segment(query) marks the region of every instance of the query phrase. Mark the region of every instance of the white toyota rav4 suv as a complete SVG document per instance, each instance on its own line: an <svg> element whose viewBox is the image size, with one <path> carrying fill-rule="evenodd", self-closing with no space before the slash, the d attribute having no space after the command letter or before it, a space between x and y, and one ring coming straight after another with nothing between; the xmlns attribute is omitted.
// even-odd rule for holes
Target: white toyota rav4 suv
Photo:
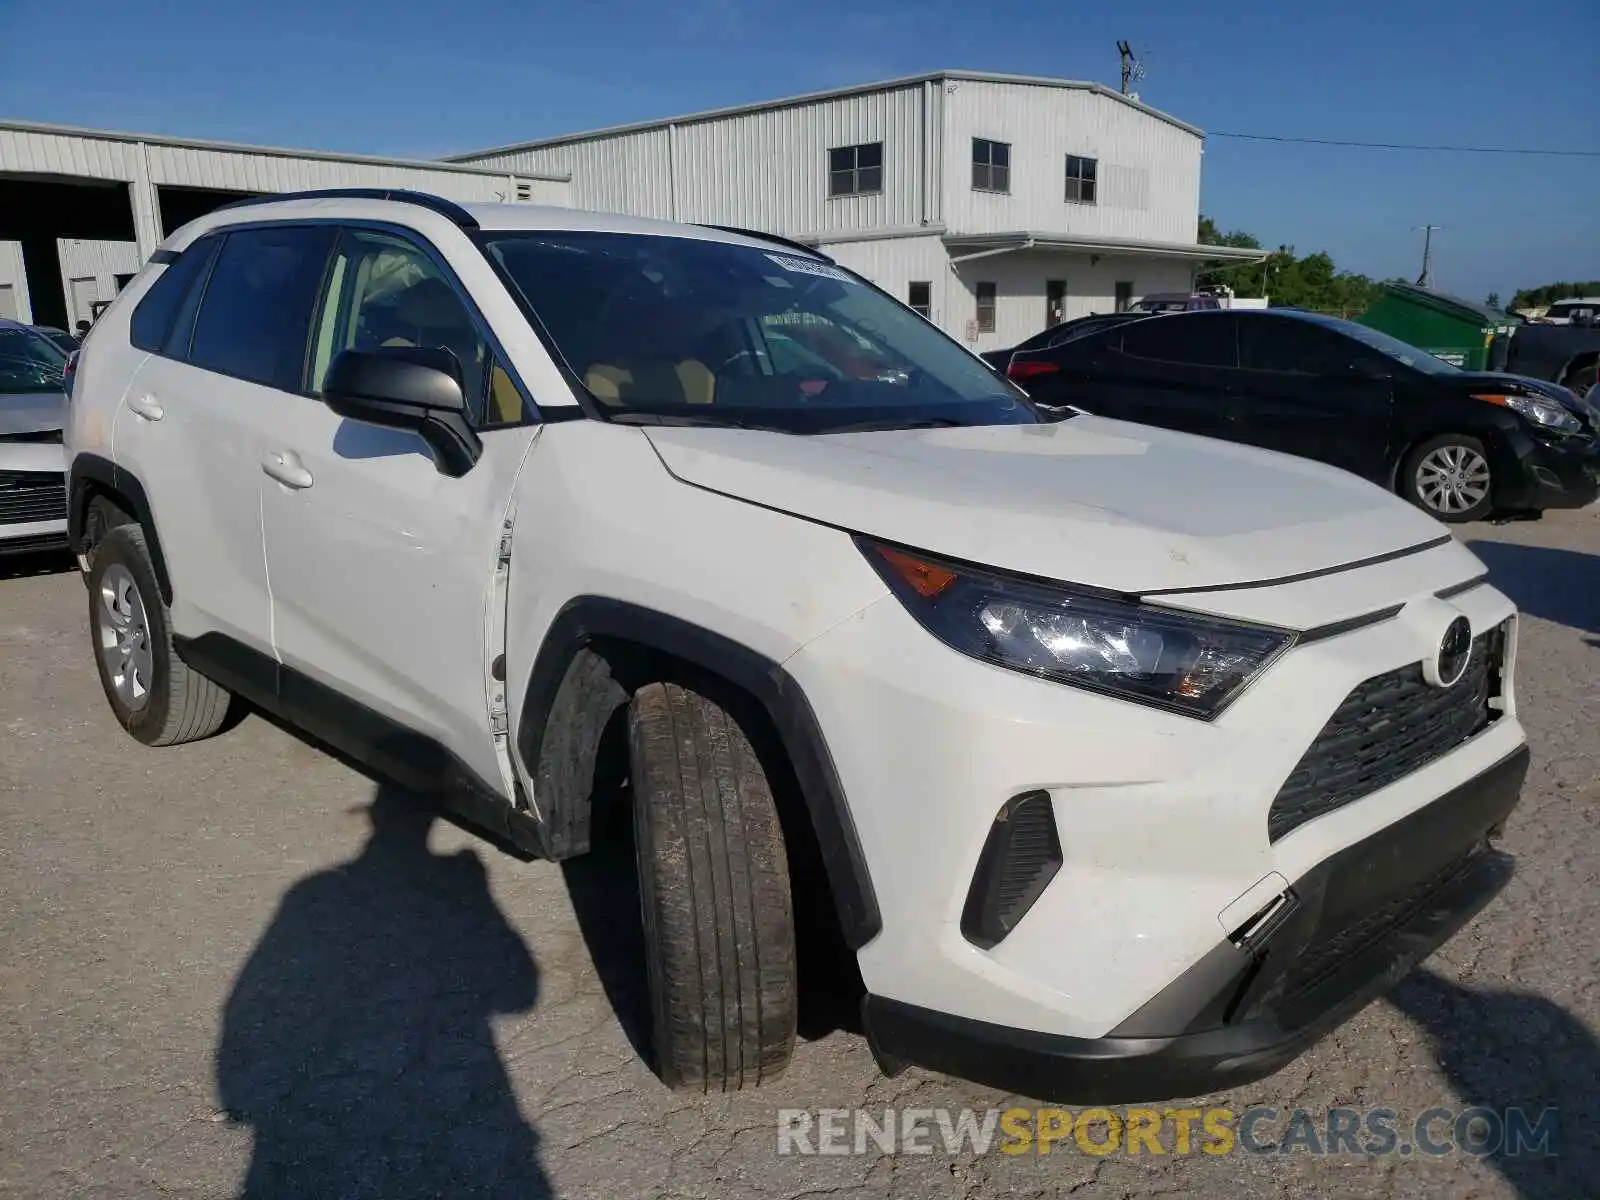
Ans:
<svg viewBox="0 0 1600 1200"><path fill-rule="evenodd" d="M1511 689L1517 618L1476 558L1430 517L1358 478L1306 460L1076 413L1047 413L912 311L812 249L753 233L532 206L461 206L410 192L333 192L263 198L216 211L173 234L101 319L78 367L68 418L70 533L88 571L92 637L107 700L129 733L153 746L208 736L238 696L445 803L529 853L559 860L588 851L601 732L625 726L657 1070L670 1085L723 1090L774 1078L792 1054L799 1000L794 889L818 879L864 983L861 1022L885 1071L914 1063L1034 1096L1110 1101L1191 1095L1268 1074L1393 983L1488 903L1511 870L1491 841L1518 798L1528 756Z"/></svg>

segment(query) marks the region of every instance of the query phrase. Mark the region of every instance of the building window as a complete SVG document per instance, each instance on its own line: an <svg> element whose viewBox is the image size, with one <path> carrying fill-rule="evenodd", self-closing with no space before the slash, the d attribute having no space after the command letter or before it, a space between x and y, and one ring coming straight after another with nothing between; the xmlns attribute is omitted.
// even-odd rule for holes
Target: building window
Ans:
<svg viewBox="0 0 1600 1200"><path fill-rule="evenodd" d="M1071 203L1096 204L1096 190L1097 160L1068 154L1065 161L1065 200Z"/></svg>
<svg viewBox="0 0 1600 1200"><path fill-rule="evenodd" d="M1046 329L1065 322L1065 302L1067 285L1065 280L1046 280Z"/></svg>
<svg viewBox="0 0 1600 1200"><path fill-rule="evenodd" d="M877 142L866 144L829 149L830 196L862 195L882 192L883 183L883 143Z"/></svg>
<svg viewBox="0 0 1600 1200"><path fill-rule="evenodd" d="M975 286L976 292L976 324L979 332L994 332L996 328L996 284L992 282L977 282Z"/></svg>
<svg viewBox="0 0 1600 1200"><path fill-rule="evenodd" d="M1009 144L975 137L972 141L972 186L973 190L1009 193Z"/></svg>
<svg viewBox="0 0 1600 1200"><path fill-rule="evenodd" d="M925 319L931 319L931 282L923 281L914 281L909 284L908 293L908 306Z"/></svg>
<svg viewBox="0 0 1600 1200"><path fill-rule="evenodd" d="M1114 284L1114 311L1119 313L1128 311L1131 306L1134 286L1131 281L1119 281Z"/></svg>

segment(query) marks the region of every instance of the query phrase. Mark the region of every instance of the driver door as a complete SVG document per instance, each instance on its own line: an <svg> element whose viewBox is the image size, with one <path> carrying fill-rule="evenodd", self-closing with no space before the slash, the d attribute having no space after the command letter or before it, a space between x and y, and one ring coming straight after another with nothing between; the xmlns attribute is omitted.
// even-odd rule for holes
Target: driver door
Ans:
<svg viewBox="0 0 1600 1200"><path fill-rule="evenodd" d="M333 719L367 722L375 737L388 737L370 713L422 737L385 742L408 763L420 755L439 766L439 746L493 785L499 779L487 714L486 663L491 631L488 598L516 476L538 429L523 393L509 375L481 317L442 258L430 247L401 234L362 228L342 232L313 324L305 394L286 398L278 442L269 450L281 467L264 482L262 509L276 648L285 670L282 685L284 706L313 712L335 691L356 704ZM472 423L482 435L483 457L460 479L441 474L421 436L340 418L319 399L322 381L337 352L409 345L446 348L456 357Z"/></svg>

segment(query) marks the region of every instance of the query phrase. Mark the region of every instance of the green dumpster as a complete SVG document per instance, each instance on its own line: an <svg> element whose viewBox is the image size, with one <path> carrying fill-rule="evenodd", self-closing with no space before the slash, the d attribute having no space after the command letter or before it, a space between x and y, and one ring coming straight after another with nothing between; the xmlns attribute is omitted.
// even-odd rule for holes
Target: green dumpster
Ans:
<svg viewBox="0 0 1600 1200"><path fill-rule="evenodd" d="M1412 285L1392 282L1383 284L1383 295L1364 313L1356 318L1356 322L1389 334L1457 366L1470 370L1495 370L1504 365L1506 345L1515 325L1513 317L1487 306Z"/></svg>

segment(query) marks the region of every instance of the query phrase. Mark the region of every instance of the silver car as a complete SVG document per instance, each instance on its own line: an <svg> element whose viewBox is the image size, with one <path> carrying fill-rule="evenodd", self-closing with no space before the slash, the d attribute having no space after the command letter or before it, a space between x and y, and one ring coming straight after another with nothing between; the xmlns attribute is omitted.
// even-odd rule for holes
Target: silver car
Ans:
<svg viewBox="0 0 1600 1200"><path fill-rule="evenodd" d="M62 431L65 414L65 375L68 355L49 338L28 325L0 319L0 555L65 547L67 539L66 504Z"/></svg>

